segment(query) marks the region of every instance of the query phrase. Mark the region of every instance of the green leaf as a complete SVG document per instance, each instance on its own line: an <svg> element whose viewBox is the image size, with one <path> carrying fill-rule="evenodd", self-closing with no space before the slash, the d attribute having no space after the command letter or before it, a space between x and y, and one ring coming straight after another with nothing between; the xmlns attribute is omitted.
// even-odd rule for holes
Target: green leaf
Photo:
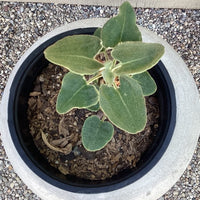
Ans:
<svg viewBox="0 0 200 200"><path fill-rule="evenodd" d="M143 91L144 96L148 96L151 95L156 92L157 88L155 81L153 79L149 73L150 72L145 71L147 72L145 72L138 74L133 75L133 77L132 78L136 80L141 86Z"/></svg>
<svg viewBox="0 0 200 200"><path fill-rule="evenodd" d="M130 133L136 133L143 130L146 124L147 117L146 116L146 110L145 101L141 87L138 83L138 82L131 78L132 77L125 76L121 76L120 79L120 87L115 89L113 87L109 87L103 84L100 88L100 106L102 110L112 123L114 124L121 129L126 131Z"/></svg>
<svg viewBox="0 0 200 200"><path fill-rule="evenodd" d="M118 15L117 16L110 19L107 22L103 27L102 32L102 38L104 47L112 47L116 46L119 42L130 41L141 41L142 39L141 34L136 24L136 16L134 11L133 10L132 6L128 2L124 2L120 7L120 10Z"/></svg>
<svg viewBox="0 0 200 200"><path fill-rule="evenodd" d="M71 71L75 73L84 75L87 74L92 74L98 71L103 65L99 62L95 60L94 59L95 55L102 49L101 41L98 37L89 35L75 35L73 36L69 36L62 39L58 41L54 44L48 47L44 52L45 57L51 62L66 68Z"/></svg>
<svg viewBox="0 0 200 200"><path fill-rule="evenodd" d="M114 133L114 129L111 123L110 123L106 121L100 121L100 119L96 116L92 116L88 118L87 118L84 123L81 134L82 138L82 142L84 147L89 151L96 151L101 149L106 146L106 145L112 138Z"/></svg>
<svg viewBox="0 0 200 200"><path fill-rule="evenodd" d="M153 67L160 59L164 53L164 48L161 44L155 43L132 42L131 42L125 42L118 45L113 49L112 54L113 58L114 58L120 62L116 68L115 67L114 71L117 75L128 74L134 74L141 73Z"/></svg>
<svg viewBox="0 0 200 200"><path fill-rule="evenodd" d="M97 28L94 33L93 35L98 37L101 38L101 36L102 28Z"/></svg>
<svg viewBox="0 0 200 200"><path fill-rule="evenodd" d="M104 64L105 68L105 69L102 73L103 77L105 81L108 86L112 86L112 84L114 80L114 75L112 71L113 62L111 61L109 61Z"/></svg>
<svg viewBox="0 0 200 200"><path fill-rule="evenodd" d="M95 105L98 101L98 93L96 88L92 85L87 85L87 84L83 77L80 75L69 72L64 77L62 83L61 89L58 96L56 105L56 109L58 113L62 114L67 112L74 108L86 108L90 106Z"/></svg>
<svg viewBox="0 0 200 200"><path fill-rule="evenodd" d="M95 112L99 110L100 108L99 101L98 103L92 106L86 108L87 110L94 111Z"/></svg>
<svg viewBox="0 0 200 200"><path fill-rule="evenodd" d="M92 111L93 112L97 112L100 108L99 102L95 103L97 104L87 107L86 109ZM97 81L96 79L93 83L93 84L96 88L98 92L99 90L98 79Z"/></svg>

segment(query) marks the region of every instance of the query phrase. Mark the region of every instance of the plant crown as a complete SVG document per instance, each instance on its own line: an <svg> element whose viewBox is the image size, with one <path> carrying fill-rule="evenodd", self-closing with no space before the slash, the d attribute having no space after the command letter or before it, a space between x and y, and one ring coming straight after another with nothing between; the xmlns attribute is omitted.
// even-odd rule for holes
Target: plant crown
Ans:
<svg viewBox="0 0 200 200"><path fill-rule="evenodd" d="M104 24L103 28L97 28L94 35L78 35L68 36L58 41L54 44L48 47L44 52L46 59L55 64L66 68L70 71L63 77L62 85L57 100L56 109L59 114L63 114L68 112L74 108L84 108L93 111L97 111L101 110L104 113L102 118L94 115L87 118L84 123L81 134L83 146L89 151L96 151L101 149L112 139L114 132L113 124L119 128L131 134L137 133L143 130L146 124L147 118L145 102L144 97L153 94L157 88L153 79L147 70L153 67L159 60L164 53L164 48L161 44L155 43L146 43L142 42L142 36L136 24L136 15L131 6L128 2L124 2L120 7L118 15L110 19Z"/></svg>

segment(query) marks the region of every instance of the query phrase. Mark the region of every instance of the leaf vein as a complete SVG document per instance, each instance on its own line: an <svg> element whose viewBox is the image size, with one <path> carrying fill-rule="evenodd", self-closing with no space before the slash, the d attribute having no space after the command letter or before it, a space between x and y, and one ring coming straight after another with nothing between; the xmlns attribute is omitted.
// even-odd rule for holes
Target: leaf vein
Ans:
<svg viewBox="0 0 200 200"><path fill-rule="evenodd" d="M128 64L138 61L142 60L146 58L148 58L148 56L146 56L132 60L124 62L121 63L125 64Z"/></svg>
<svg viewBox="0 0 200 200"><path fill-rule="evenodd" d="M115 91L118 93L118 94L120 98L122 103L127 111L130 117L133 118L132 114L130 112L123 98L118 90Z"/></svg>
<svg viewBox="0 0 200 200"><path fill-rule="evenodd" d="M70 101L71 102L74 97L87 85L85 85L83 86L76 91L68 100L65 104L64 107L67 107L67 103L68 105Z"/></svg>
<svg viewBox="0 0 200 200"><path fill-rule="evenodd" d="M120 43L122 41L122 37L124 30L125 25L126 15L123 17L123 23L121 32L120 37Z"/></svg>

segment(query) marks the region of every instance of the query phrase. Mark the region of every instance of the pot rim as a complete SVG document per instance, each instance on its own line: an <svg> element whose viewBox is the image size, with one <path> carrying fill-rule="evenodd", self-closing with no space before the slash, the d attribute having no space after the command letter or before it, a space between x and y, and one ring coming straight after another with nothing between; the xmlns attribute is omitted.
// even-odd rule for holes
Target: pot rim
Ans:
<svg viewBox="0 0 200 200"><path fill-rule="evenodd" d="M39 156L40 153L35 146L32 136L29 134L29 130L26 112L23 112L28 109L26 105L28 100L29 92L32 91L34 81L44 67L45 67L50 63L43 57L43 52L45 48L66 35L70 35L75 33L84 34L92 34L95 30L95 28L89 29L78 29L59 35L44 43L28 56L21 66L20 69L16 75L10 90L8 117L10 133L15 146L21 157L30 169L47 182L55 186L72 192L85 193L99 193L112 191L127 186L143 176L155 165L162 156L166 149L172 137L176 119L176 105L174 89L170 78L164 66L161 61L152 69L149 71L156 82L158 88L156 94L159 102L160 112L159 127L156 135L148 150L143 153L140 159L137 163L137 166L132 169L122 171L121 173L103 181L91 181L73 177L74 176L65 176L53 169L42 156Z"/></svg>

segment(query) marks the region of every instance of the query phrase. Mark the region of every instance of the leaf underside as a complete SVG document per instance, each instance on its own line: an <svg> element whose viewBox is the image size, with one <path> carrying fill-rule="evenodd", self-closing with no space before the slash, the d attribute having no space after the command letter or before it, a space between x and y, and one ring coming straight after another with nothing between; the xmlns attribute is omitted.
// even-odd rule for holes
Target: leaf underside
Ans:
<svg viewBox="0 0 200 200"><path fill-rule="evenodd" d="M82 138L82 142L84 147L89 151L96 151L101 149L112 139L114 131L112 124L106 121L100 121L100 119L96 116L92 116L88 118L87 118L84 123L81 134Z"/></svg>
<svg viewBox="0 0 200 200"><path fill-rule="evenodd" d="M61 89L58 96L57 100L56 107L57 112L61 114L65 113L69 111L73 108L86 108L90 106L95 105L98 101L98 93L94 85L87 85L87 84L83 77L80 75L69 72L64 77L62 83Z"/></svg>
<svg viewBox="0 0 200 200"><path fill-rule="evenodd" d="M62 66L75 73L84 75L87 74L92 74L98 71L103 65L99 62L93 59L95 56L101 49L102 48L101 41L98 37L90 35L72 35L74 36L69 36L62 39L58 41L54 44L48 47L44 52L46 59L55 64Z"/></svg>
<svg viewBox="0 0 200 200"><path fill-rule="evenodd" d="M114 17L107 21L107 23L103 26L102 33L101 37L102 35L103 46L106 47L112 47L116 46L119 42L130 41L141 41L142 39L141 34L136 24L136 16L134 11L133 10L132 6L128 2L124 2L120 7L120 9L119 14L115 17Z"/></svg>
<svg viewBox="0 0 200 200"><path fill-rule="evenodd" d="M131 42L125 42L116 46L112 52L112 54L113 58L114 58L120 62L121 63L117 65L119 66L114 69L114 73L118 75L129 74L134 74L141 73L153 67L159 61L161 57L164 53L164 48L161 44L155 43L132 42Z"/></svg>
<svg viewBox="0 0 200 200"><path fill-rule="evenodd" d="M100 106L103 111L112 123L114 124L121 129L130 133L136 133L143 130L145 126L146 122L146 109L145 102L141 86L133 78L126 76L121 76L120 79L120 87L116 89L112 87L109 87L103 84L100 88Z"/></svg>

